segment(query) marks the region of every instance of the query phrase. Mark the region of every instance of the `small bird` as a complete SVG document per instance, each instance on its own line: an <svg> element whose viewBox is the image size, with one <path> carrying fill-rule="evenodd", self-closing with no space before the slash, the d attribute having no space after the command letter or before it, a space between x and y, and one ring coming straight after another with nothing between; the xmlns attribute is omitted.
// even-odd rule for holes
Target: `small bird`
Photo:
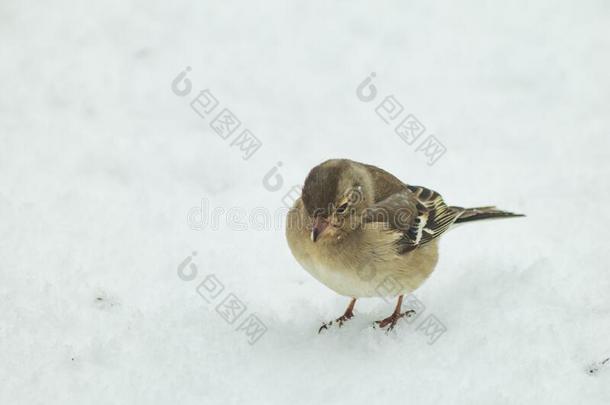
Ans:
<svg viewBox="0 0 610 405"><path fill-rule="evenodd" d="M337 293L352 298L343 316L320 326L318 333L334 324L341 326L354 316L353 310L357 299L365 297L397 298L397 304L392 315L375 323L382 329L392 330L400 318L412 316L414 310L401 312L403 297L417 289L435 269L438 258L438 237L456 224L491 218L519 217L524 215L498 210L494 207L465 208L447 205L438 193L425 187L408 185L383 169L347 159L330 159L311 169L305 180L301 195L287 214L286 237L292 253L301 266L319 281Z"/></svg>

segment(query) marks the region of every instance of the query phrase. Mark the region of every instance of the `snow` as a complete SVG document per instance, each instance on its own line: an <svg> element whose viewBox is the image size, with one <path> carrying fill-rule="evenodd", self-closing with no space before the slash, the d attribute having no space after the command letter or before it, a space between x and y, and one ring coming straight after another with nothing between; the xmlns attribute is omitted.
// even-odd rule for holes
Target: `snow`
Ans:
<svg viewBox="0 0 610 405"><path fill-rule="evenodd" d="M609 127L610 8L603 2L417 2L171 2L152 1L50 2L4 1L0 7L0 343L0 403L199 403L306 403L607 404L610 397L610 366L601 363L610 356L610 290L608 237L610 192ZM381 166L408 182L437 189L449 203L462 206L492 205L529 215L525 218L464 225L443 237L438 268L415 295L426 307L420 318L386 334L370 326L390 313L393 305L377 298L356 302L356 317L342 328L316 334L321 323L341 315L348 303L301 270L287 248L281 221L260 228L242 216L254 212L282 213L283 197L315 164L332 157L345 157ZM391 94L413 115L446 147L446 153L432 166L417 144L407 145L375 112L376 105ZM218 110L228 107L263 144L247 161L232 137L224 140L208 126ZM218 214L218 223L194 229L186 214L205 200ZM241 318L229 325L214 308L231 293L245 305ZM188 105L205 88L221 103L211 116L202 118ZM253 345L239 325L252 313L265 324L266 332ZM448 329L432 344L417 326L432 314ZM187 97L173 94L170 82L189 65L192 90ZM356 87L374 71L377 99L367 103L356 97ZM192 281L181 280L176 269L189 256L196 275ZM207 304L201 295L219 294Z"/></svg>

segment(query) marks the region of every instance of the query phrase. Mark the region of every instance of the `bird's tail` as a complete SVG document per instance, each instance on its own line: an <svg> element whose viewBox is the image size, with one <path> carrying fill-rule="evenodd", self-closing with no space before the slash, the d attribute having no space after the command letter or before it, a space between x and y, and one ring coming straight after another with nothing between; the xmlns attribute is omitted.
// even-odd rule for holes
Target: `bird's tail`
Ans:
<svg viewBox="0 0 610 405"><path fill-rule="evenodd" d="M463 212L462 213L455 222L456 224L466 222L486 219L499 218L522 217L526 215L521 214L517 214L510 212L500 210L493 206L489 206L487 207L463 208Z"/></svg>

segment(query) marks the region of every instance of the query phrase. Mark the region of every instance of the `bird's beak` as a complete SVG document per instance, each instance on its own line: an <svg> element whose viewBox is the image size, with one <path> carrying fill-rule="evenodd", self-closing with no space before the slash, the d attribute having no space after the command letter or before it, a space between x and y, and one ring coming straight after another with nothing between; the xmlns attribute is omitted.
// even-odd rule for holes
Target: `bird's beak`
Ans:
<svg viewBox="0 0 610 405"><path fill-rule="evenodd" d="M317 216L314 220L313 227L312 225L311 240L314 242L316 242L319 236L327 227L329 223L328 220L320 216Z"/></svg>

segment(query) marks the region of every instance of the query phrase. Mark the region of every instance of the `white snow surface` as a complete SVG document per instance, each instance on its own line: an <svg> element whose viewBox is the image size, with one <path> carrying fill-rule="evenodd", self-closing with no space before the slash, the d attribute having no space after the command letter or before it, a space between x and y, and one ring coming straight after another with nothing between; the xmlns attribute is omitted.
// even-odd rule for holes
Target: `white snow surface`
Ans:
<svg viewBox="0 0 610 405"><path fill-rule="evenodd" d="M427 2L379 1L294 2L30 1L4 0L0 7L0 404L324 404L610 404L610 365L589 376L587 367L610 356L610 251L607 247L610 197L610 5L605 1ZM404 321L389 335L370 326L393 311L393 304L376 298L358 301L356 317L343 327L316 334L321 322L340 316L348 302L301 270L286 245L282 223L260 230L248 223L244 230L224 220L193 231L186 214L204 200L213 208L239 207L233 213L281 209L283 195L321 161L339 156L382 166L406 182L437 189L449 204L464 206L492 205L527 214L527 218L473 223L451 231L441 240L441 257L436 271L415 294L427 309L413 325ZM445 145L447 152L431 167L422 152L402 141L375 113L376 105L391 94ZM213 116L201 118L188 105L202 89L210 89L222 108L229 108L263 144L250 159L209 127ZM214 307L231 292L248 308L234 324L227 324ZM419 320L433 313L448 330L433 343L416 328ZM212 273L226 288L208 305L197 292L197 286ZM252 345L239 325L251 313L265 324L267 332ZM369 104L356 98L356 86L373 71L379 96ZM171 82L188 65L192 91L186 98L172 93ZM179 279L176 267L193 252L197 275L191 282ZM263 177L280 161L281 189L273 192L263 186Z"/></svg>

